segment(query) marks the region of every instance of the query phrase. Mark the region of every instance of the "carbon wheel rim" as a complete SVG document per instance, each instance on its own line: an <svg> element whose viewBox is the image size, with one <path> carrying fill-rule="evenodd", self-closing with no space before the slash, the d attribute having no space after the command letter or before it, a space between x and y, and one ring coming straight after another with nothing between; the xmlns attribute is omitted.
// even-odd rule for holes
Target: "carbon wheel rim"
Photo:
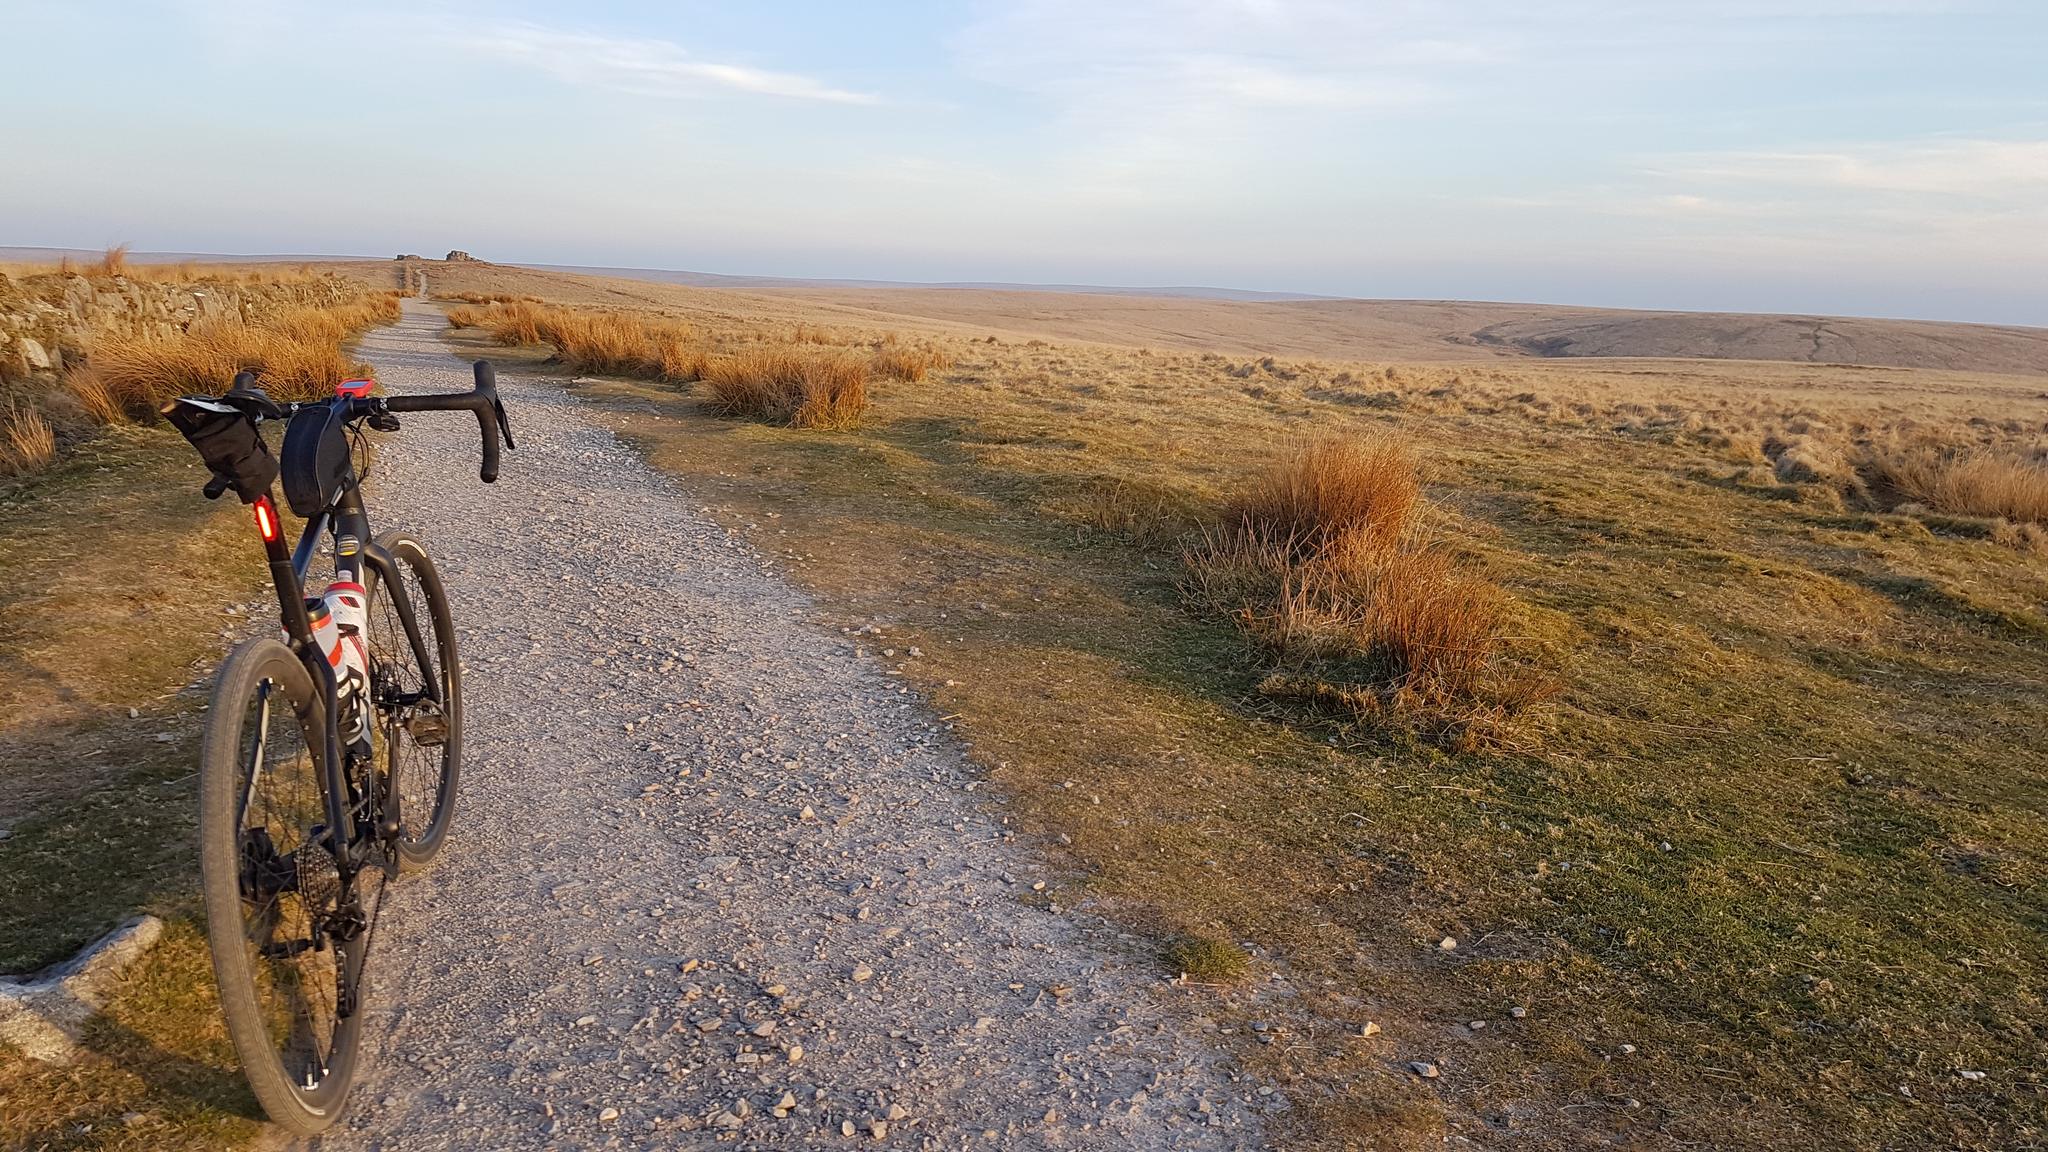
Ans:
<svg viewBox="0 0 2048 1152"><path fill-rule="evenodd" d="M241 915L241 938L255 1004L265 1034L292 1089L311 1109L327 1107L347 1080L338 1067L347 1059L347 1021L341 1014L344 977L358 966L334 937L341 894L340 876L327 841L319 768L300 718L279 683L266 678L258 682L243 710L238 768L240 783L235 831Z"/></svg>

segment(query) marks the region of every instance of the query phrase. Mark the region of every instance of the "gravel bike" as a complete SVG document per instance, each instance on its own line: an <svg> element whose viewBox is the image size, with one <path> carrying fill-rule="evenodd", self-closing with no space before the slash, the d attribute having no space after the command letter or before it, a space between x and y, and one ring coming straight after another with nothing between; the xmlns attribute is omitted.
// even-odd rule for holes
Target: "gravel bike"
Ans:
<svg viewBox="0 0 2048 1152"><path fill-rule="evenodd" d="M270 1119L297 1134L317 1133L339 1117L355 1074L364 1013L365 972L387 881L432 859L444 841L455 804L462 745L461 679L456 639L443 584L424 545L402 530L373 537L360 491L367 464L362 427L396 432L398 412L474 412L482 435L481 480L495 481L502 447L514 447L490 363L477 360L470 393L371 397L369 380L344 381L331 399L291 404L274 403L245 371L221 397L180 397L162 410L202 455L212 475L203 492L211 500L232 489L252 510L280 607L282 633L237 644L217 672L202 741L200 774L200 863L207 932L223 1013L250 1087ZM335 578L324 595L308 598L304 582L323 533L331 537ZM280 478L290 508L306 521L297 546L288 552L272 489ZM259 425L286 421L280 456L272 457Z"/></svg>

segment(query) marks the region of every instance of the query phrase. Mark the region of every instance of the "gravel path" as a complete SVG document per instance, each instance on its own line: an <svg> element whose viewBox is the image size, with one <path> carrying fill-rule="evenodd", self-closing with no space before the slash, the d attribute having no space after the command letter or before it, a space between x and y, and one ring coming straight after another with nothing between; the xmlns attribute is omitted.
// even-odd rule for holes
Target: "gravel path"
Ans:
<svg viewBox="0 0 2048 1152"><path fill-rule="evenodd" d="M1258 1148L1250 1082L1235 1084L1200 1034L1204 1023L1161 1001L1145 962L1119 963L1134 943L1096 922L1034 910L1019 901L1043 867L969 791L977 774L929 711L844 636L813 623L811 606L747 546L693 511L697 504L551 386L505 371L499 380L519 441L494 488L476 482L477 430L467 416L414 415L380 454L372 522L416 530L429 545L450 588L466 664L467 747L462 796L449 846L432 868L393 887L383 913L368 1030L371 1062L349 1118L317 1146L338 1149L866 1146L902 1148ZM369 336L361 350L394 392L466 390L469 372L440 339L440 314L409 300L403 323ZM399 511L394 492L426 501Z"/></svg>

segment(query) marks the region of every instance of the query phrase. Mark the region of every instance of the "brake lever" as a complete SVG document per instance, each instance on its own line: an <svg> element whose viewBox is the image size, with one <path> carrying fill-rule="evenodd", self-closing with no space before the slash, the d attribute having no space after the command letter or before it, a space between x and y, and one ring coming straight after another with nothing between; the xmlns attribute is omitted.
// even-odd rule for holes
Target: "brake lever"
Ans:
<svg viewBox="0 0 2048 1152"><path fill-rule="evenodd" d="M494 395L492 399L498 426L505 449L516 449L505 410L501 400Z"/></svg>

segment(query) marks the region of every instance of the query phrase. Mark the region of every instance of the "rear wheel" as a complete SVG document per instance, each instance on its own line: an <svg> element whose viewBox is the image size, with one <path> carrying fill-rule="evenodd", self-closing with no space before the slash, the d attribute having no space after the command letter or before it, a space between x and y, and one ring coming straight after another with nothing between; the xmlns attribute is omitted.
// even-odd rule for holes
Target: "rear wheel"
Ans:
<svg viewBox="0 0 2048 1152"><path fill-rule="evenodd" d="M215 683L203 740L200 779L201 872L209 942L224 1018L252 1090L272 1121L300 1135L321 1131L339 1115L355 1072L361 1020L359 988L368 941L358 903L345 902L328 832L323 767L322 713L313 679L289 648L274 639L261 639L238 646L224 663Z"/></svg>
<svg viewBox="0 0 2048 1152"><path fill-rule="evenodd" d="M460 667L451 615L442 582L423 545L409 535L393 531L379 537L377 543L393 560L396 580L403 585L426 657L423 663L408 637L395 593L374 572L366 582L372 695L377 707L381 755L401 810L396 850L402 867L418 868L438 852L451 821L457 794L462 736ZM428 684L437 688L438 702L428 696Z"/></svg>

